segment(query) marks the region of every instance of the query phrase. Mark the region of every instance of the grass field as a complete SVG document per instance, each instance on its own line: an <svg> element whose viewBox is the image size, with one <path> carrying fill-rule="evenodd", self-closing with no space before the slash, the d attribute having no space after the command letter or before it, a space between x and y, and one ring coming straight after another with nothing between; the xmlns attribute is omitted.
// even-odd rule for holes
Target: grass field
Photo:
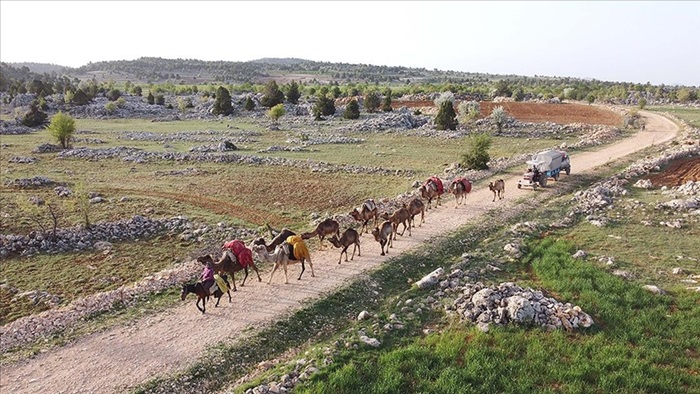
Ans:
<svg viewBox="0 0 700 394"><path fill-rule="evenodd" d="M700 109L696 108L688 108L665 106L653 106L648 108L646 109L654 112L667 112L672 114L684 120L692 126L696 128L700 128Z"/></svg>

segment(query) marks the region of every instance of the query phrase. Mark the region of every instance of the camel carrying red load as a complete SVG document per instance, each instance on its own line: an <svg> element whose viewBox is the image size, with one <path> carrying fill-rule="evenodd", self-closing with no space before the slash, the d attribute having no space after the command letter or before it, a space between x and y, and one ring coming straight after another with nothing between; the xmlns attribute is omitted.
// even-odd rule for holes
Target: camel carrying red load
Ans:
<svg viewBox="0 0 700 394"><path fill-rule="evenodd" d="M425 183L424 186L428 186L431 182L434 183L437 188L438 195L442 195L444 192L444 188L441 179L435 176L431 176Z"/></svg>
<svg viewBox="0 0 700 394"><path fill-rule="evenodd" d="M231 251L236 257L240 265L245 268L253 263L252 253L250 249L248 249L242 241L236 239L231 241L224 243L223 248Z"/></svg>

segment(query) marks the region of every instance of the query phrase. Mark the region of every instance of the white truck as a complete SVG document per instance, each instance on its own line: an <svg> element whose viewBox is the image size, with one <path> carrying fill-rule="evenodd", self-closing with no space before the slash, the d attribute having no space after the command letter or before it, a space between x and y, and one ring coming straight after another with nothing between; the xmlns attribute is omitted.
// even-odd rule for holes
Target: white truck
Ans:
<svg viewBox="0 0 700 394"><path fill-rule="evenodd" d="M565 151L555 150L547 150L533 155L531 159L527 161L528 167L527 172L525 172L522 179L518 181L517 188L526 187L531 187L535 190L537 186L546 187L548 178L552 178L557 181L562 170L569 176L571 169L569 156Z"/></svg>

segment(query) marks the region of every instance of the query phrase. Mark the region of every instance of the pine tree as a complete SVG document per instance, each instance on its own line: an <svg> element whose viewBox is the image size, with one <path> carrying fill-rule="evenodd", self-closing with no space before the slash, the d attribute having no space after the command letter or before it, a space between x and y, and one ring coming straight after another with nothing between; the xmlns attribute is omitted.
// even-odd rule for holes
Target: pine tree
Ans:
<svg viewBox="0 0 700 394"><path fill-rule="evenodd" d="M391 104L392 100L391 95L391 90L387 89L387 91L385 92L383 101L382 106L382 111L386 112L390 112L393 110Z"/></svg>
<svg viewBox="0 0 700 394"><path fill-rule="evenodd" d="M299 91L299 87L297 83L293 80L292 80L289 86L288 92L286 97L288 102L292 104L297 104L299 99L301 95Z"/></svg>
<svg viewBox="0 0 700 394"><path fill-rule="evenodd" d="M255 103L250 96L247 96L246 99L244 106L244 109L248 111L251 111L255 109Z"/></svg>
<svg viewBox="0 0 700 394"><path fill-rule="evenodd" d="M284 99L284 94L280 91L278 86L274 79L266 84L264 90L264 94L261 100L261 105L270 108L274 107L275 105L283 103Z"/></svg>
<svg viewBox="0 0 700 394"><path fill-rule="evenodd" d="M453 107L453 102L449 100L441 101L435 120L437 130L455 130L457 126L456 114Z"/></svg>
<svg viewBox="0 0 700 394"><path fill-rule="evenodd" d="M153 105L155 102L155 98L151 92L149 91L148 95L147 96L147 102L149 105Z"/></svg>
<svg viewBox="0 0 700 394"><path fill-rule="evenodd" d="M364 99L364 105L365 109L368 113L372 113L376 111L380 104L380 99L376 92L372 91L367 93L366 92Z"/></svg>
<svg viewBox="0 0 700 394"><path fill-rule="evenodd" d="M217 90L216 94L216 98L212 111L213 115L222 115L227 116L233 113L233 108L229 91L225 87L221 86Z"/></svg>
<svg viewBox="0 0 700 394"><path fill-rule="evenodd" d="M343 117L347 119L358 119L360 116L360 112L359 105L355 99L352 99L348 104L344 112Z"/></svg>

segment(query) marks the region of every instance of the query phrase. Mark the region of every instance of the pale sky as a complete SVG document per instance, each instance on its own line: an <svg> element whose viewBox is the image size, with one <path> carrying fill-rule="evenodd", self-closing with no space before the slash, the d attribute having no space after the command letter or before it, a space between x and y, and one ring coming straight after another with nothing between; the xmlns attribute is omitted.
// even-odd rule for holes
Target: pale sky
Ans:
<svg viewBox="0 0 700 394"><path fill-rule="evenodd" d="M354 63L502 74L563 76L625 82L700 86L700 1L646 1L528 2L328 1L254 1L89 1L0 1L0 61L49 63L74 67L105 60L132 60L141 57L152 57L236 61L246 61L266 57L292 57L318 61Z"/></svg>

